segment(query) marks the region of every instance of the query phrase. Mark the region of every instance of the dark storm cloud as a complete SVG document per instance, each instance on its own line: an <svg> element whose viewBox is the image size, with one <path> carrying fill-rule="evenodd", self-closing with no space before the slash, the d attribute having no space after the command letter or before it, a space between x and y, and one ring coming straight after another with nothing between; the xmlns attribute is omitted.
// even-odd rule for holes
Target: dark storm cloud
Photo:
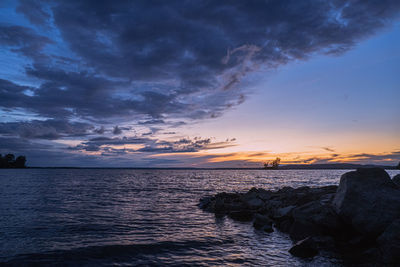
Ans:
<svg viewBox="0 0 400 267"><path fill-rule="evenodd" d="M100 137L92 138L76 146L71 147L67 148L70 150L95 151L111 151L109 150L117 151L111 146L117 146L135 144L146 144L151 143L156 141L148 138L138 137L125 137L125 136L121 138L117 137L112 138L104 136Z"/></svg>
<svg viewBox="0 0 400 267"><path fill-rule="evenodd" d="M27 74L42 81L41 87L36 88L34 96L18 95L21 101L14 101L1 106L26 108L36 113L54 118L75 116L104 122L111 117L119 117L123 120L143 120L143 115L159 120L165 117L178 117L195 119L220 116L225 110L244 101L243 89L238 86L244 76L258 68L275 67L295 59L306 59L315 52L336 54L345 52L361 40L389 23L399 11L400 1L320 1L304 1L77 1L20 1L17 10L36 25L52 27L60 32L63 44L71 50L71 54L54 56L46 45L60 40L50 40L51 34L47 37L36 34L33 29L17 26L0 26L0 42L33 59L35 63L27 69ZM71 60L76 68L56 63L60 57ZM42 61L45 56L51 58L46 62Z"/></svg>
<svg viewBox="0 0 400 267"><path fill-rule="evenodd" d="M233 141L213 142L208 139L185 139L174 141L145 138L155 135L158 130L169 131L193 120L219 117L227 110L244 102L249 92L243 82L252 72L269 70L296 60L304 60L315 54L340 54L346 52L358 43L398 18L400 2L396 0L368 1L315 0L259 1L195 1L147 1L74 1L20 0L16 8L17 16L25 16L30 24L23 20L13 19L8 23L0 23L0 46L5 55L12 54L20 61L18 68L21 79L17 75L3 76L0 80L0 113L25 112L40 120L5 122L0 125L0 138L22 137L26 141L36 139L56 139L94 134L99 135L119 135L133 129L133 125L150 130L147 136L115 138L103 137L87 140L65 152L75 155L77 150L100 152L107 156L116 156L134 152L164 153L194 152L231 146ZM138 149L116 149L111 146L135 144L144 146ZM36 147L34 143L26 142L26 147ZM92 158L86 157L87 162L91 162Z"/></svg>
<svg viewBox="0 0 400 267"><path fill-rule="evenodd" d="M11 153L20 153L25 154L27 151L32 150L37 150L35 151L51 149L53 147L52 146L44 144L35 143L30 141L30 140L18 138L10 137L0 137L0 153L4 154Z"/></svg>
<svg viewBox="0 0 400 267"><path fill-rule="evenodd" d="M143 144L143 143L151 141L151 139L139 137L125 137L125 136L121 138L98 137L94 138L88 140L85 144L89 144L106 145L116 145L135 144Z"/></svg>
<svg viewBox="0 0 400 267"><path fill-rule="evenodd" d="M31 23L39 25L45 25L49 20L51 16L49 13L44 10L44 6L39 2L41 1L31 0L20 0L19 3L20 3L16 10L21 13L25 15Z"/></svg>
<svg viewBox="0 0 400 267"><path fill-rule="evenodd" d="M19 26L10 26L0 25L0 45L8 47L14 52L18 52L28 57L33 59L38 62L47 57L46 55L42 53L43 48L48 44L53 43L49 38L40 35L30 28Z"/></svg>
<svg viewBox="0 0 400 267"><path fill-rule="evenodd" d="M84 136L90 133L94 126L85 123L62 121L64 120L46 120L42 121L38 120L34 120L27 122L12 122L0 123L0 135L17 136L29 139L58 139L68 137L73 137Z"/></svg>

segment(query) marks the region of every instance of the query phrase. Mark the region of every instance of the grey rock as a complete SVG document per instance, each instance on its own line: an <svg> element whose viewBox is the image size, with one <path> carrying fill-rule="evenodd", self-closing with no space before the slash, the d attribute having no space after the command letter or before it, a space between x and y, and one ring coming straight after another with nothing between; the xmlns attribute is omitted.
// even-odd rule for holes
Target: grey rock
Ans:
<svg viewBox="0 0 400 267"><path fill-rule="evenodd" d="M346 223L351 224L355 230L362 234L372 237L376 237L383 232L388 225L397 218L400 218L400 190L394 182L390 178L386 171L380 168L363 168L350 172L346 173L341 177L339 187L333 202L334 207L336 211Z"/></svg>

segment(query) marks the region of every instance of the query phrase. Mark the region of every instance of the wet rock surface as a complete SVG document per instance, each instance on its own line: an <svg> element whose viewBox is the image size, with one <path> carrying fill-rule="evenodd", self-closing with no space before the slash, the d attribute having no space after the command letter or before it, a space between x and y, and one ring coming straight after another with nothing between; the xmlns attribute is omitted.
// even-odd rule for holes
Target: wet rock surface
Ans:
<svg viewBox="0 0 400 267"><path fill-rule="evenodd" d="M339 186L332 185L317 188L305 187L295 188L285 187L275 191L258 188L253 188L245 193L220 193L213 196L204 197L200 200L199 207L205 211L212 212L219 216L228 216L234 220L245 221L252 221L255 228L267 232L271 232L275 229L287 233L295 244L289 252L295 256L308 258L317 255L320 250L331 251L351 263L372 264L400 264L400 200L400 188L382 168L364 168L344 174L341 178Z"/></svg>

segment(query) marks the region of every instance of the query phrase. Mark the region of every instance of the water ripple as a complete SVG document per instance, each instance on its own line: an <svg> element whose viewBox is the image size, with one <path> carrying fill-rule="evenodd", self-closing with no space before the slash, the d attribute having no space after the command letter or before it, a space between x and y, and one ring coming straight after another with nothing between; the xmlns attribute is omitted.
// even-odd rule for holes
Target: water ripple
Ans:
<svg viewBox="0 0 400 267"><path fill-rule="evenodd" d="M338 261L327 255L320 255L311 261L304 261L293 257L287 252L292 244L286 235L276 231L269 234L255 230L249 223L234 222L228 218L218 218L197 208L198 199L205 195L225 191L244 192L254 186L272 189L284 186L318 186L338 183L342 170L284 170L280 171L248 170L156 170L36 169L15 170L0 170L0 262L9 265L33 264L40 265L116 265L227 266L326 266L341 265ZM399 172L391 171L391 176Z"/></svg>

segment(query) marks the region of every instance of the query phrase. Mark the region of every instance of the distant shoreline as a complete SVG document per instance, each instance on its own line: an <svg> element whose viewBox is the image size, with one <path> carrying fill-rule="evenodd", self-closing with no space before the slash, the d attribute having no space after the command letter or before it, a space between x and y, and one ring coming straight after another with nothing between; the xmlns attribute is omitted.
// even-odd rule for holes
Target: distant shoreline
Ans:
<svg viewBox="0 0 400 267"><path fill-rule="evenodd" d="M352 164L346 163L341 163L339 164L312 164L308 165L304 164L288 165L283 165L276 169L265 169L261 167L259 168L233 168L229 167L225 168L207 168L185 167L67 167L63 166L57 167L27 167L23 169L127 169L150 170L206 170L262 170L266 171L293 170L345 170L361 168L379 167L388 170L397 170L397 166L373 165Z"/></svg>

